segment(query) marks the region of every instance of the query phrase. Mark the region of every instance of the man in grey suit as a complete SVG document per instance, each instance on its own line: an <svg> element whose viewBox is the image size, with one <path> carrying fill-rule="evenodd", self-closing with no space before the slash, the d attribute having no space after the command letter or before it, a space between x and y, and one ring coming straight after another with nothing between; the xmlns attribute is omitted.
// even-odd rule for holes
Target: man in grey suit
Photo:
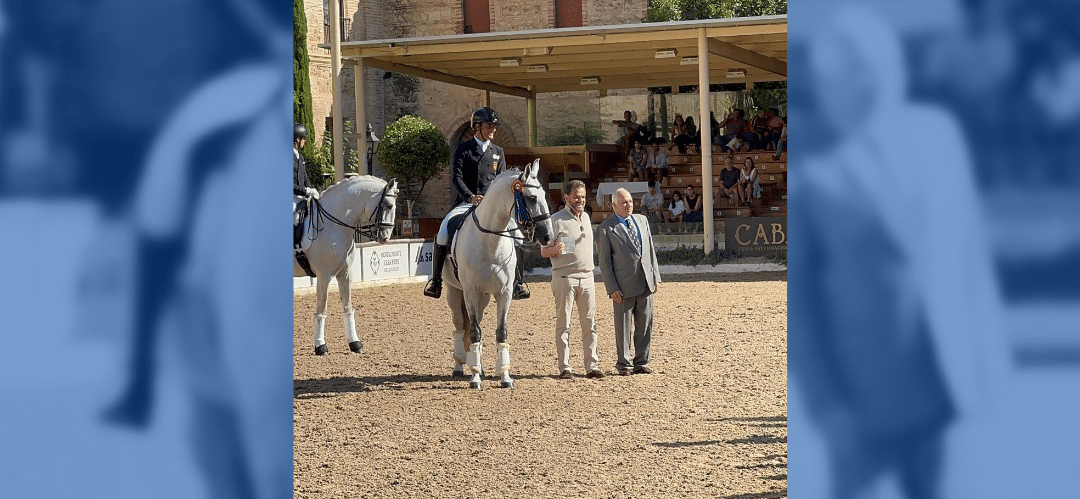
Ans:
<svg viewBox="0 0 1080 499"><path fill-rule="evenodd" d="M620 188L613 194L612 203L614 214L599 225L596 240L597 251L606 291L613 301L617 359L616 367L619 375L640 374L651 374L653 370L649 367L651 338L653 321L653 294L658 292L661 280L653 242L647 219L643 215L633 215L633 200L629 192ZM631 363L629 349L631 322L633 323L635 354Z"/></svg>

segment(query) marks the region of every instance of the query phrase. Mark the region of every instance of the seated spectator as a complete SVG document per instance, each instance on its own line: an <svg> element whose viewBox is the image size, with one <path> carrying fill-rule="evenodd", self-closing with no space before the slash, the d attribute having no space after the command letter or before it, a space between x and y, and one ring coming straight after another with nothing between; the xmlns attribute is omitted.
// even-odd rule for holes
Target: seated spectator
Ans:
<svg viewBox="0 0 1080 499"><path fill-rule="evenodd" d="M741 109L733 109L726 119L717 126L718 139L715 144L720 147L721 152L727 152L741 148L742 135L747 125L747 121L743 118L745 112ZM729 143L735 142L738 147L733 149Z"/></svg>
<svg viewBox="0 0 1080 499"><path fill-rule="evenodd" d="M656 140L653 128L647 123L641 123L638 128L637 132L631 138L632 142L638 142L645 146L652 144Z"/></svg>
<svg viewBox="0 0 1080 499"><path fill-rule="evenodd" d="M658 181L662 183L668 176L668 158L665 151L660 148L660 143L654 141L650 147L647 156L647 162L646 166L647 174L647 178L651 181Z"/></svg>
<svg viewBox="0 0 1080 499"><path fill-rule="evenodd" d="M724 159L725 168L721 170L721 178L722 182L721 193L728 195L734 205L738 206L742 204L742 195L739 188L740 171L734 168L732 158L726 156Z"/></svg>
<svg viewBox="0 0 1080 499"><path fill-rule="evenodd" d="M688 223L701 223L703 220L702 205L702 198L695 193L695 189L693 185L686 186L685 203L686 207L684 221Z"/></svg>
<svg viewBox="0 0 1080 499"><path fill-rule="evenodd" d="M681 223L682 225L685 213L685 204L679 191L675 190L672 194L672 198L667 207L668 209L666 217L668 223L676 223L680 224L679 230L682 230ZM670 225L667 230L668 235L672 233Z"/></svg>
<svg viewBox="0 0 1080 499"><path fill-rule="evenodd" d="M785 123L778 140L774 155L773 154L774 159L779 160L781 157L782 151L787 148L787 129L786 118L782 118Z"/></svg>
<svg viewBox="0 0 1080 499"><path fill-rule="evenodd" d="M714 154L723 150L721 146L722 130L722 126L715 118L714 112L710 111L711 152Z"/></svg>
<svg viewBox="0 0 1080 499"><path fill-rule="evenodd" d="M642 181L646 179L645 172L648 160L647 156L647 152L643 147L641 142L635 141L631 150L627 157L628 163L628 181L632 181L636 177Z"/></svg>
<svg viewBox="0 0 1080 499"><path fill-rule="evenodd" d="M750 151L755 143L757 137L752 126L752 121L746 120L745 127L740 135L741 149L738 151L746 152Z"/></svg>
<svg viewBox="0 0 1080 499"><path fill-rule="evenodd" d="M744 160L743 165L740 171L739 190L742 197L742 204L749 206L752 198L756 199L761 197L761 189L758 179L758 173L753 159L748 155Z"/></svg>
<svg viewBox="0 0 1080 499"><path fill-rule="evenodd" d="M615 144L618 146L620 154L624 155L629 152L630 144L630 140L637 132L640 125L632 119L633 113L627 109L624 113L624 120L613 120L611 123L618 126L618 137Z"/></svg>
<svg viewBox="0 0 1080 499"><path fill-rule="evenodd" d="M763 108L758 110L756 115L750 121L749 127L750 139L750 150L756 150L764 149L767 143L766 136L768 132L768 118L766 110Z"/></svg>
<svg viewBox="0 0 1080 499"><path fill-rule="evenodd" d="M726 149L728 157L733 157L734 153L740 151L749 150L749 141L743 139L740 133L726 143L722 148L722 151Z"/></svg>
<svg viewBox="0 0 1080 499"><path fill-rule="evenodd" d="M687 146L693 142L688 130L688 127L681 114L676 113L670 132L671 142L667 149L669 151L678 146L680 154L686 154Z"/></svg>
<svg viewBox="0 0 1080 499"><path fill-rule="evenodd" d="M648 183L648 192L641 197L641 213L648 218L650 222L661 223L666 219L664 211L663 194L658 191L656 181L650 180Z"/></svg>
<svg viewBox="0 0 1080 499"><path fill-rule="evenodd" d="M766 113L767 119L766 126L767 130L764 138L766 143L765 150L773 150L780 139L781 134L786 124L783 119L779 115L779 111L775 108L768 108Z"/></svg>
<svg viewBox="0 0 1080 499"><path fill-rule="evenodd" d="M690 138L690 152L696 155L699 151L701 143L699 130L697 128L693 117L686 117L685 122L687 134Z"/></svg>

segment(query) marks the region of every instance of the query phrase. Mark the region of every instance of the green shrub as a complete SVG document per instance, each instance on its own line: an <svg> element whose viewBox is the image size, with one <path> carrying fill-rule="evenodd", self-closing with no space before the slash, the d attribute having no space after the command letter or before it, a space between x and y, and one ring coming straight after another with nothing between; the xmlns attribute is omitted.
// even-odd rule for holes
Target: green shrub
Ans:
<svg viewBox="0 0 1080 499"><path fill-rule="evenodd" d="M397 178L404 187L407 206L407 217L412 218L412 206L420 196L427 182L442 171L450 161L451 153L447 139L437 127L426 119L412 115L405 115L388 126L381 140L376 157L388 176Z"/></svg>
<svg viewBox="0 0 1080 499"><path fill-rule="evenodd" d="M703 249L689 246L680 246L673 249L661 249L657 250L657 259L659 264L664 265L687 265L691 266L704 265L713 265L734 260L739 257L733 250L716 250L706 255Z"/></svg>

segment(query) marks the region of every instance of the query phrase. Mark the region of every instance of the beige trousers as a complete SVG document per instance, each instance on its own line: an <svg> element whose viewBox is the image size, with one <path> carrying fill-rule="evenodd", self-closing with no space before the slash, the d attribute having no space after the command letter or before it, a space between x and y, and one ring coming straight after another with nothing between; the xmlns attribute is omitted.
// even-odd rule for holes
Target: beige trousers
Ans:
<svg viewBox="0 0 1080 499"><path fill-rule="evenodd" d="M597 349L597 335L595 327L595 289L593 276L582 278L552 277L552 287L556 308L556 347L559 373L570 370L569 347L570 316L576 303L582 334L582 341L585 373L599 369Z"/></svg>

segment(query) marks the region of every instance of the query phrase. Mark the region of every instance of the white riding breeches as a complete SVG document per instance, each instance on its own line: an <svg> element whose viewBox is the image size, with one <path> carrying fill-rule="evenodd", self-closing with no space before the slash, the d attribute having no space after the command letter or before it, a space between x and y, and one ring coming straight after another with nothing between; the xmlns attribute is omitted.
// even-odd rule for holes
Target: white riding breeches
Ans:
<svg viewBox="0 0 1080 499"><path fill-rule="evenodd" d="M297 210L297 207L303 203L306 199L304 196L294 195L293 206L292 204L293 212L293 226L300 222L299 221Z"/></svg>

